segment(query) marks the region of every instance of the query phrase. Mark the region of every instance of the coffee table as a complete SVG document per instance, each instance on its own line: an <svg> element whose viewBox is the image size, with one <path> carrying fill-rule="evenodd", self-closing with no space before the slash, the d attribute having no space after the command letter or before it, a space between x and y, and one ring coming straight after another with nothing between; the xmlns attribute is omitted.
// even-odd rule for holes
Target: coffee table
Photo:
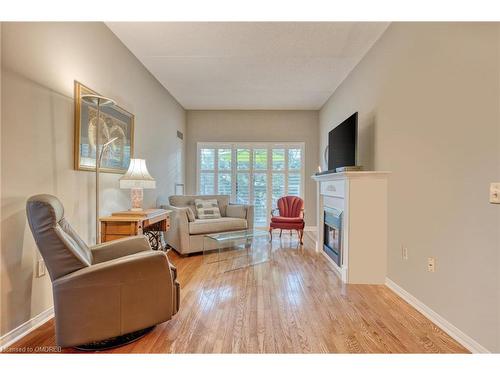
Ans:
<svg viewBox="0 0 500 375"><path fill-rule="evenodd" d="M269 240L269 232L262 230L253 229L246 230L208 234L204 235L203 242L203 259L205 264L212 264L216 263L219 271L226 272L254 265L272 260L272 249Z"/></svg>

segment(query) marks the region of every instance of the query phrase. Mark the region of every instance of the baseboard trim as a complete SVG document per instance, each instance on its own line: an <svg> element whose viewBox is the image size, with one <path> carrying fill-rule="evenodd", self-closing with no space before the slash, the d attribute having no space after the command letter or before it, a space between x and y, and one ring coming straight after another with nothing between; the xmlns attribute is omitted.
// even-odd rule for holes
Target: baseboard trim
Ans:
<svg viewBox="0 0 500 375"><path fill-rule="evenodd" d="M49 320L54 317L54 309L55 308L51 307L17 327L12 330L4 335L0 337L0 352L3 352L7 348Z"/></svg>
<svg viewBox="0 0 500 375"><path fill-rule="evenodd" d="M469 336L448 321L421 301L401 287L389 278L386 278L386 286L426 317L472 353L490 353L490 351L485 348Z"/></svg>

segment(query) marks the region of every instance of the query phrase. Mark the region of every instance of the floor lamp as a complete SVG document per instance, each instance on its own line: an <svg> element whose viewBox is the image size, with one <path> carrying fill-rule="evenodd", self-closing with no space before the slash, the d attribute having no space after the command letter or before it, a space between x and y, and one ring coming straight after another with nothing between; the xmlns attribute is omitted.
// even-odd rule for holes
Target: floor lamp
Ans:
<svg viewBox="0 0 500 375"><path fill-rule="evenodd" d="M99 171L101 164L101 160L104 152L107 147L118 138L114 138L103 144L99 152L100 128L100 110L101 106L109 106L117 104L112 99L105 97L97 95L90 94L88 95L82 95L81 100L86 103L97 107L96 130L96 143L95 141L96 153L95 178L96 182L96 244L100 243L99 226Z"/></svg>

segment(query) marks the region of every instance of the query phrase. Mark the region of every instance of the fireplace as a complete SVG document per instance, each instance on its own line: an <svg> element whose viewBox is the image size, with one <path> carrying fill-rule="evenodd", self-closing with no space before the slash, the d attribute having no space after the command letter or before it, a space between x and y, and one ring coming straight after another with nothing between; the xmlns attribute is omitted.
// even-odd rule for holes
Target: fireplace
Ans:
<svg viewBox="0 0 500 375"><path fill-rule="evenodd" d="M343 211L336 208L324 207L324 238L323 249L330 258L340 267L342 266L342 250L341 246L342 230L342 217Z"/></svg>

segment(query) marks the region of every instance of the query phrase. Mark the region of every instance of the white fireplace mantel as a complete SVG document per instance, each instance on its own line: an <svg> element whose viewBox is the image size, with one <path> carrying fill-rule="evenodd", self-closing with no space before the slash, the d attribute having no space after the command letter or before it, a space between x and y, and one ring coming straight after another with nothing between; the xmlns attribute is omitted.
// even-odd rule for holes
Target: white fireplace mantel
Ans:
<svg viewBox="0 0 500 375"><path fill-rule="evenodd" d="M348 178L364 178L375 177L373 178L379 177L386 178L392 172L384 171L353 171L349 172L327 173L322 174L312 175L311 178L316 181L327 181L343 179Z"/></svg>
<svg viewBox="0 0 500 375"><path fill-rule="evenodd" d="M317 182L317 251L323 253L327 259L331 261L334 269L345 283L362 284L384 284L386 275L387 251L387 188L389 172L379 171L354 171L352 172L330 173L310 176ZM333 208L343 211L341 241L342 262L339 266L331 259L323 249L324 239L324 208Z"/></svg>

